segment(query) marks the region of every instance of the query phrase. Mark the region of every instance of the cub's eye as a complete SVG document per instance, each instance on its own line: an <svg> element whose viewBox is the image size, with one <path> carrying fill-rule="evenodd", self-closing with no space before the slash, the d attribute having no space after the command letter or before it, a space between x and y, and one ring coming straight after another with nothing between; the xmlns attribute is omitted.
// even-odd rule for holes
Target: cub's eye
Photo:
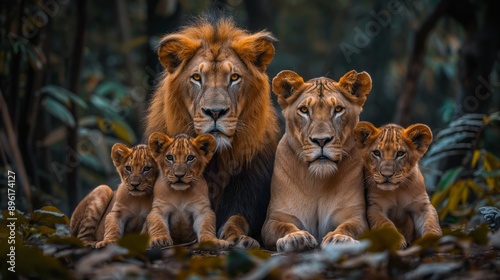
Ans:
<svg viewBox="0 0 500 280"><path fill-rule="evenodd" d="M168 161L173 161L174 159L175 158L171 155L167 155L166 158Z"/></svg>
<svg viewBox="0 0 500 280"><path fill-rule="evenodd" d="M240 79L240 75L236 74L232 74L230 77L231 82L234 82Z"/></svg>
<svg viewBox="0 0 500 280"><path fill-rule="evenodd" d="M193 161L195 157L192 155L188 155L187 158L188 163L189 162Z"/></svg>
<svg viewBox="0 0 500 280"><path fill-rule="evenodd" d="M144 167L143 168L143 172L147 172L151 170L151 167L150 166L146 166Z"/></svg>
<svg viewBox="0 0 500 280"><path fill-rule="evenodd" d="M125 170L128 172L131 172L131 166L125 166Z"/></svg>
<svg viewBox="0 0 500 280"><path fill-rule="evenodd" d="M375 150L371 153L376 157L380 157L381 156L381 152L379 150Z"/></svg>
<svg viewBox="0 0 500 280"><path fill-rule="evenodd" d="M340 106L336 106L334 110L335 110L335 113L339 113L343 111L344 109L344 107Z"/></svg>
<svg viewBox="0 0 500 280"><path fill-rule="evenodd" d="M305 106L300 106L302 107L298 107L300 108L298 109L301 113L306 114L308 113L308 108Z"/></svg>
<svg viewBox="0 0 500 280"><path fill-rule="evenodd" d="M400 158L404 156L405 154L405 152L403 151L398 151L396 155L397 158Z"/></svg>
<svg viewBox="0 0 500 280"><path fill-rule="evenodd" d="M201 80L201 75L197 73L194 74L190 77L195 81L200 82Z"/></svg>

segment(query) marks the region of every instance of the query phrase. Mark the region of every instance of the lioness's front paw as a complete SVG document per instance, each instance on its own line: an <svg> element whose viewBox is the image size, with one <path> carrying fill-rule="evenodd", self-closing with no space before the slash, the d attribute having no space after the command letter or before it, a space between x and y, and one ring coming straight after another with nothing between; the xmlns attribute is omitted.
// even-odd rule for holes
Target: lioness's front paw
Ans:
<svg viewBox="0 0 500 280"><path fill-rule="evenodd" d="M276 246L278 252L288 252L292 251L297 252L309 250L316 248L318 244L314 236L313 236L308 232L304 230L288 234L281 238L277 240Z"/></svg>
<svg viewBox="0 0 500 280"><path fill-rule="evenodd" d="M358 243L360 242L351 237L346 235L340 234L328 234L323 238L321 246L323 248L328 245L330 244L339 243L347 243L349 242L354 243Z"/></svg>
<svg viewBox="0 0 500 280"><path fill-rule="evenodd" d="M173 241L171 237L168 235L161 235L159 236L151 237L149 243L149 247L162 247L171 246L173 245Z"/></svg>
<svg viewBox="0 0 500 280"><path fill-rule="evenodd" d="M105 240L95 243L94 247L96 248L100 248L108 246L110 244L112 244L116 242L116 240Z"/></svg>

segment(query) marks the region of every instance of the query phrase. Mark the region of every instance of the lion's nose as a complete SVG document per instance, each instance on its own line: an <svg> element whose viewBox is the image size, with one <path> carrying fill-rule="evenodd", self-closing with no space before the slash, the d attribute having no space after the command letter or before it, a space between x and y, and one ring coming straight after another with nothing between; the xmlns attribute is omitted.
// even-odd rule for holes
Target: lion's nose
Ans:
<svg viewBox="0 0 500 280"><path fill-rule="evenodd" d="M310 138L311 141L321 147L324 147L325 145L333 140L333 137L327 137L323 138Z"/></svg>
<svg viewBox="0 0 500 280"><path fill-rule="evenodd" d="M222 108L203 108L202 110L204 114L212 118L214 121L221 117L225 115L229 112L229 109L227 107L226 109Z"/></svg>
<svg viewBox="0 0 500 280"><path fill-rule="evenodd" d="M185 173L183 172L175 172L174 175L179 179L183 178L185 175Z"/></svg>

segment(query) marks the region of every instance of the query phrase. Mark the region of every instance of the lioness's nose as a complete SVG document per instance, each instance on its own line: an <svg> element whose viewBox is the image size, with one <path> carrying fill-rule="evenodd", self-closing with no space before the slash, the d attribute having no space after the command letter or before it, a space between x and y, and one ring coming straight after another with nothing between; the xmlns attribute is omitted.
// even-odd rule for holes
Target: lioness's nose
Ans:
<svg viewBox="0 0 500 280"><path fill-rule="evenodd" d="M214 120L216 120L221 117L225 115L229 112L229 109L227 107L226 109L222 108L203 108L202 110L204 114L210 117Z"/></svg>
<svg viewBox="0 0 500 280"><path fill-rule="evenodd" d="M321 147L324 147L325 145L333 140L333 137L327 137L323 138L310 138L311 141Z"/></svg>

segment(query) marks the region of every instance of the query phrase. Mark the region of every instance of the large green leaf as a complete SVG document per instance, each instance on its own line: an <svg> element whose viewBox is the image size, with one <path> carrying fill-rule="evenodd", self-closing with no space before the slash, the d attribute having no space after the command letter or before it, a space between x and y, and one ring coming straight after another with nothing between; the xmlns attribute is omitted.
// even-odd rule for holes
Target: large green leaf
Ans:
<svg viewBox="0 0 500 280"><path fill-rule="evenodd" d="M71 127L75 127L76 122L73 116L66 106L65 106L59 102L51 98L48 98L45 102L45 106L48 112L55 117L60 120L68 126Z"/></svg>
<svg viewBox="0 0 500 280"><path fill-rule="evenodd" d="M35 210L31 216L31 220L32 222L52 228L55 228L55 224L60 224L69 225L69 218L60 210L53 206L45 206L38 210Z"/></svg>
<svg viewBox="0 0 500 280"><path fill-rule="evenodd" d="M84 109L87 109L87 105L84 100L75 94L68 90L62 87L54 85L49 85L44 87L39 91L39 94L45 93L54 98L58 100L64 104L68 104L70 100Z"/></svg>

